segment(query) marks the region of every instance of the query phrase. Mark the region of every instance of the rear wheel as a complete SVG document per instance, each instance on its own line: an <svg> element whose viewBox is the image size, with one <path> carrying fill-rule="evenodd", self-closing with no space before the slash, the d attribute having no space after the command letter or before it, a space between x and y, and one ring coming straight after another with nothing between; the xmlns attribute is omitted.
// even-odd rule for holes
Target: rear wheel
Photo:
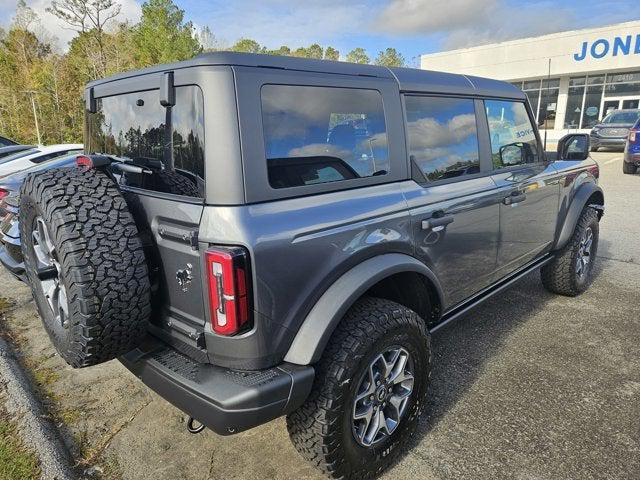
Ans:
<svg viewBox="0 0 640 480"><path fill-rule="evenodd" d="M20 212L20 232L26 271L35 301L46 330L60 355L73 367L83 367L107 361L127 352L137 346L146 331L150 309L150 288L144 254L137 228L124 200L112 180L106 174L93 170L65 169L48 171L29 176L22 186Z"/></svg>
<svg viewBox="0 0 640 480"><path fill-rule="evenodd" d="M567 245L556 253L555 258L541 269L542 282L546 289L554 293L569 296L575 296L585 291L591 283L594 265L597 253L599 234L599 219L597 211L590 207L585 207L582 212L571 238Z"/></svg>
<svg viewBox="0 0 640 480"><path fill-rule="evenodd" d="M637 169L636 165L627 162L623 160L623 173L626 174L635 174L637 170Z"/></svg>
<svg viewBox="0 0 640 480"><path fill-rule="evenodd" d="M352 307L334 333L319 364L313 390L304 405L287 417L287 425L292 442L302 456L333 478L365 479L375 477L392 464L399 455L405 452L409 438L414 433L420 413L424 407L430 373L430 343L424 320L414 312L401 305L383 299L365 298Z"/></svg>

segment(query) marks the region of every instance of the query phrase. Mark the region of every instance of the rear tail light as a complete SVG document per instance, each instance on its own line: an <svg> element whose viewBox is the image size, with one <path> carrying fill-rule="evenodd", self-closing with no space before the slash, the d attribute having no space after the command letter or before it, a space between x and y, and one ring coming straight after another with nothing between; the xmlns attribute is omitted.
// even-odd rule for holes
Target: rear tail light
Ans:
<svg viewBox="0 0 640 480"><path fill-rule="evenodd" d="M629 134L629 141L631 142L635 142L636 140L636 135L638 132L634 130L631 130Z"/></svg>
<svg viewBox="0 0 640 480"><path fill-rule="evenodd" d="M251 298L250 289L251 283L249 257L245 249L238 247L227 248L223 247L210 248L205 252L212 328L214 332L225 336L233 335L249 327L251 323Z"/></svg>
<svg viewBox="0 0 640 480"><path fill-rule="evenodd" d="M10 192L7 190L3 188L0 188L0 200L1 200L9 195Z"/></svg>

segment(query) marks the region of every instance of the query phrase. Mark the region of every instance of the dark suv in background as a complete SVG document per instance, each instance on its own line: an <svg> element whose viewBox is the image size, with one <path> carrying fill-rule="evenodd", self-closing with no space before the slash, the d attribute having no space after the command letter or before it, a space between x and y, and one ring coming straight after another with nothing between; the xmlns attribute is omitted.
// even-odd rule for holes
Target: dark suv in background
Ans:
<svg viewBox="0 0 640 480"><path fill-rule="evenodd" d="M525 94L508 83L474 77L408 69L246 54L214 53L179 63L122 74L86 86L85 155L78 156L77 167L28 175L20 194L20 232L26 272L45 328L61 356L73 367L85 367L116 358L151 388L191 416L189 430L200 431L196 420L222 435L234 434L286 414L289 433L298 452L326 474L336 478L370 478L379 474L410 446L409 440L428 401L431 360L430 334L538 268L544 285L552 292L572 296L585 292L591 281L604 205L597 164L589 158L589 135L569 135L560 141L556 162L546 156Z"/></svg>
<svg viewBox="0 0 640 480"><path fill-rule="evenodd" d="M635 174L640 164L640 118L629 131L628 137L625 148L625 152L623 164L623 172L627 174Z"/></svg>
<svg viewBox="0 0 640 480"><path fill-rule="evenodd" d="M616 110L607 115L601 122L593 127L590 134L591 146L591 151L596 151L601 147L608 147L623 150L625 146L630 130L640 118L640 110L634 109L626 109L624 110Z"/></svg>

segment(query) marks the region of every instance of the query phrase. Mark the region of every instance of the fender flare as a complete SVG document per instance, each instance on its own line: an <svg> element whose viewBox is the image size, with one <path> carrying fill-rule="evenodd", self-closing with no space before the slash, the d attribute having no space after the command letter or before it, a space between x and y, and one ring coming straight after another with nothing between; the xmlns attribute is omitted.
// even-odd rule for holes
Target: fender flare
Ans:
<svg viewBox="0 0 640 480"><path fill-rule="evenodd" d="M553 246L553 250L557 250L563 248L569 241L574 231L583 209L587 204L589 198L595 193L600 193L604 199L603 189L594 183L589 182L581 185L575 194L569 206L559 233ZM600 208L604 210L604 204Z"/></svg>
<svg viewBox="0 0 640 480"><path fill-rule="evenodd" d="M347 311L367 290L380 281L394 274L406 272L413 272L421 274L428 278L434 285L441 302L443 298L442 290L434 273L423 263L410 255L395 253L389 253L374 257L364 261L341 276L326 290L308 314L297 333L284 359L285 362L301 365L307 365L317 362L320 358L333 332Z"/></svg>

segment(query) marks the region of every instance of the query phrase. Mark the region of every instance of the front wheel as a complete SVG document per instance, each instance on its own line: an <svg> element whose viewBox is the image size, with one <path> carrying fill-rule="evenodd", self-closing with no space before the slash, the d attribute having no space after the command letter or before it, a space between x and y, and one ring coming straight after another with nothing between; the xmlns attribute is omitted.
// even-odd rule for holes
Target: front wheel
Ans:
<svg viewBox="0 0 640 480"><path fill-rule="evenodd" d="M332 336L325 352L317 367L317 373L312 392L303 406L287 416L287 427L294 446L302 456L332 478L366 479L377 476L395 461L398 456L406 450L407 443L414 431L425 403L430 373L430 339L423 319L410 309L390 301L376 298L365 298L356 303L349 311Z"/></svg>
<svg viewBox="0 0 640 480"><path fill-rule="evenodd" d="M546 289L554 293L569 296L575 296L585 291L591 283L594 265L597 253L599 234L599 219L597 211L590 207L584 207L571 238L567 245L557 252L555 258L541 269L542 282Z"/></svg>
<svg viewBox="0 0 640 480"><path fill-rule="evenodd" d="M623 161L623 173L626 174L635 174L637 170L637 169L636 165Z"/></svg>

